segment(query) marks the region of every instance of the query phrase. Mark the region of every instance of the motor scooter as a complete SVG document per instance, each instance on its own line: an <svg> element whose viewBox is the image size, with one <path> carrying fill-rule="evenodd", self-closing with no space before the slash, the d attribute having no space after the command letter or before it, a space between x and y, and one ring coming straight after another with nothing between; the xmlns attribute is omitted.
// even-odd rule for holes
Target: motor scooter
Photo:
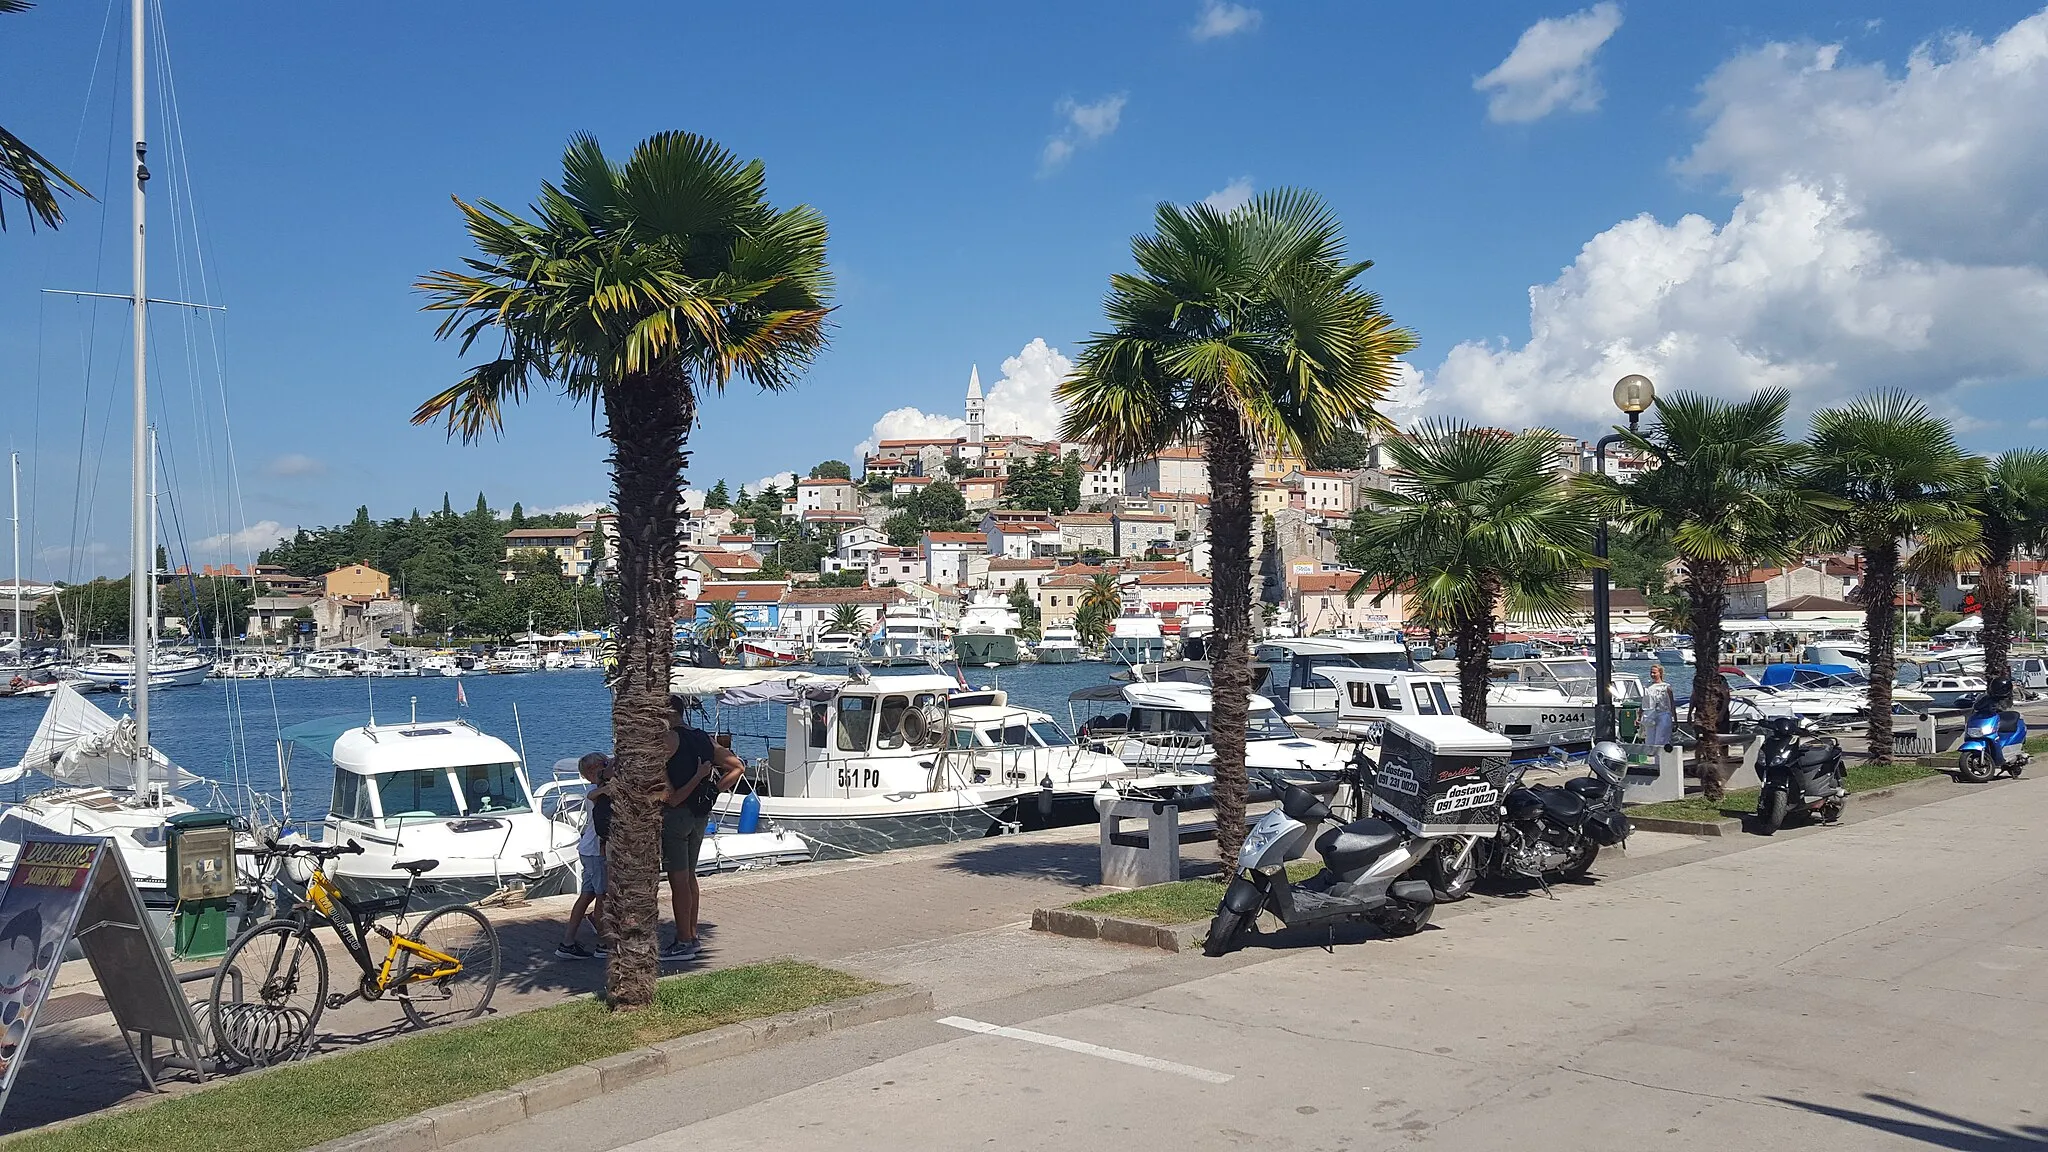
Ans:
<svg viewBox="0 0 2048 1152"><path fill-rule="evenodd" d="M1395 824L1367 817L1317 832L1333 816L1330 803L1296 784L1267 776L1281 802L1251 827L1238 856L1237 871L1219 904L1204 944L1205 955L1220 956L1242 947L1263 909L1291 928L1366 920L1392 936L1410 936L1428 924L1435 902L1433 889L1427 880L1409 878L1409 873L1449 838L1413 835ZM1323 870L1297 885L1288 880L1285 863L1303 857L1311 840L1324 862ZM1361 747L1339 778L1339 787L1349 784L1355 797L1366 796L1365 770L1369 765Z"/></svg>
<svg viewBox="0 0 2048 1152"><path fill-rule="evenodd" d="M2020 713L2010 708L2012 685L2008 678L1996 681L1973 704L1966 720L1964 738L1959 747L1958 776L1963 782L1979 783L1988 782L2003 772L2017 778L2031 757L2025 750L2027 727Z"/></svg>
<svg viewBox="0 0 2048 1152"><path fill-rule="evenodd" d="M1770 717L1759 726L1764 736L1756 767L1762 782L1755 810L1764 835L1774 835L1792 811L1818 816L1824 824L1838 822L1846 804L1846 769L1839 744L1832 738L1820 736L1810 722L1798 716Z"/></svg>

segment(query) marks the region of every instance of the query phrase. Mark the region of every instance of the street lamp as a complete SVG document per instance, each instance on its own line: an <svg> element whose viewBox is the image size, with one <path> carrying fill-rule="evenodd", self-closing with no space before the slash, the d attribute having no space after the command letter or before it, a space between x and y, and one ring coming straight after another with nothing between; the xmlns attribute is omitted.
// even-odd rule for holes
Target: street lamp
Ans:
<svg viewBox="0 0 2048 1152"><path fill-rule="evenodd" d="M1610 607L1610 583L1606 562L1608 558L1608 534L1606 517L1603 510L1596 525L1594 554L1601 563L1593 572L1593 602L1596 678L1595 741L1615 740L1617 733L1611 687L1613 671ZM1618 380L1613 389L1613 399L1617 408L1627 415L1630 433L1636 432L1641 414L1655 404L1654 382L1640 374L1629 374ZM1596 444L1596 472L1604 477L1607 449L1625 438L1618 432L1600 438Z"/></svg>

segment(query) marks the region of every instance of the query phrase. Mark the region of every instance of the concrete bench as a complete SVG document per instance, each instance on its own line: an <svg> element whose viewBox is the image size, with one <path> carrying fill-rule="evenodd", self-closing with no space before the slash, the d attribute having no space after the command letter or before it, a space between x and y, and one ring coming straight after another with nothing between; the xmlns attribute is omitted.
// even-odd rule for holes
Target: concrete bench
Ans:
<svg viewBox="0 0 2048 1152"><path fill-rule="evenodd" d="M1215 840L1217 832L1214 820L1181 824L1179 806L1170 803L1138 800L1119 800L1101 813L1100 840L1102 882L1105 886L1129 888L1169 882L1180 879L1182 845ZM1125 821L1145 821L1143 830L1124 831Z"/></svg>

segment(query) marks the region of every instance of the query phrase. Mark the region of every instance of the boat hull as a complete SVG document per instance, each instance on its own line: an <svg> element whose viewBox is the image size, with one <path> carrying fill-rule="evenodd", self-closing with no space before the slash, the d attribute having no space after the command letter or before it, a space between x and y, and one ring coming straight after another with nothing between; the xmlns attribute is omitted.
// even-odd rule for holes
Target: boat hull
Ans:
<svg viewBox="0 0 2048 1152"><path fill-rule="evenodd" d="M1041 647L1034 650L1039 663L1048 664L1066 664L1081 662L1082 650L1075 647Z"/></svg>
<svg viewBox="0 0 2048 1152"><path fill-rule="evenodd" d="M1020 659L1019 646L1015 637L1005 634L959 634L954 639L954 654L964 665L1015 665Z"/></svg>
<svg viewBox="0 0 2048 1152"><path fill-rule="evenodd" d="M152 666L150 677L150 687L190 686L202 683L211 674L213 666L209 661L180 667L171 670L160 670ZM134 679L133 665L112 665L97 667L88 665L76 669L76 676L102 686L128 687Z"/></svg>

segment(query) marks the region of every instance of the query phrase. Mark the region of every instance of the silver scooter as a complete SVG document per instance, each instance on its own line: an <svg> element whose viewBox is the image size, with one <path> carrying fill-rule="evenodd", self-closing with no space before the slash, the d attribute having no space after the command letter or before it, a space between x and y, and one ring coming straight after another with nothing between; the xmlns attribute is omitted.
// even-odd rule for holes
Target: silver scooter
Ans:
<svg viewBox="0 0 2048 1152"><path fill-rule="evenodd" d="M1406 877L1447 838L1415 836L1394 824L1366 817L1317 833L1333 816L1330 803L1297 785L1269 778L1281 802L1251 826L1239 854L1237 873L1224 894L1205 941L1204 954L1218 957L1241 947L1263 909L1291 928L1367 920L1391 936L1409 936L1428 925L1436 899L1430 882ZM1284 865L1305 855L1311 840L1324 862L1324 870L1297 885L1290 882ZM1368 795L1364 754L1360 749L1339 779L1339 788L1349 785L1355 803Z"/></svg>

